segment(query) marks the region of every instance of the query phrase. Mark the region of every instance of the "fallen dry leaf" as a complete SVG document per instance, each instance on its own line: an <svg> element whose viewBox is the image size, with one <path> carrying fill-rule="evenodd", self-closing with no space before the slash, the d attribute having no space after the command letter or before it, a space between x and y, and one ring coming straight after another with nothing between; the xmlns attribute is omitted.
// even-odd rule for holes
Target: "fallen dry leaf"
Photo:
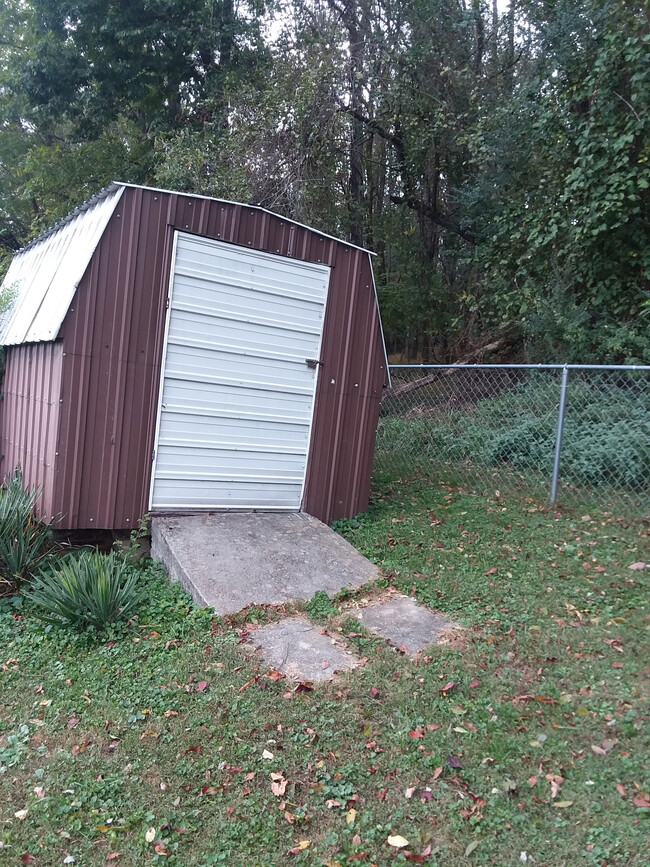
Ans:
<svg viewBox="0 0 650 867"><path fill-rule="evenodd" d="M643 562L639 561L633 563L628 566L628 569L634 571L641 571L645 569L647 564Z"/></svg>
<svg viewBox="0 0 650 867"><path fill-rule="evenodd" d="M148 844L154 841L156 836L156 829L152 826L146 831L145 835L145 839Z"/></svg>
<svg viewBox="0 0 650 867"><path fill-rule="evenodd" d="M650 808L650 796L647 792L642 792L634 798L633 803L635 807L642 808Z"/></svg>
<svg viewBox="0 0 650 867"><path fill-rule="evenodd" d="M454 680L448 682L445 686L438 690L439 693L445 695L450 691L454 689L457 684Z"/></svg>
<svg viewBox="0 0 650 867"><path fill-rule="evenodd" d="M350 824L354 823L356 816L356 809L352 808L347 811L346 818L346 824Z"/></svg>
<svg viewBox="0 0 650 867"><path fill-rule="evenodd" d="M281 797L285 793L288 782L285 778L277 781L272 782L271 785L272 793L277 797Z"/></svg>
<svg viewBox="0 0 650 867"><path fill-rule="evenodd" d="M621 784L620 783L616 783L616 787L617 791L622 798L626 798L627 795L625 787Z"/></svg>
<svg viewBox="0 0 650 867"><path fill-rule="evenodd" d="M288 849L288 854L298 854L306 849L310 846L310 840L304 840L299 842L297 846L293 847L289 850Z"/></svg>
<svg viewBox="0 0 650 867"><path fill-rule="evenodd" d="M409 841L401 835L392 835L387 838L387 843L392 847L400 849L405 847L409 845Z"/></svg>

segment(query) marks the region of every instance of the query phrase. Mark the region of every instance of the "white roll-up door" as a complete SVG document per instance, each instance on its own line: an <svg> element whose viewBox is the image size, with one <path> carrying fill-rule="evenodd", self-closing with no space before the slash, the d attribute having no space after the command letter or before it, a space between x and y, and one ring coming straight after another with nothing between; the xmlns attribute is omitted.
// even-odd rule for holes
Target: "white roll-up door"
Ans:
<svg viewBox="0 0 650 867"><path fill-rule="evenodd" d="M249 508L300 509L304 483L318 367L307 362L318 359L329 279L329 268L177 232L172 267L172 278L152 483L151 509Z"/></svg>

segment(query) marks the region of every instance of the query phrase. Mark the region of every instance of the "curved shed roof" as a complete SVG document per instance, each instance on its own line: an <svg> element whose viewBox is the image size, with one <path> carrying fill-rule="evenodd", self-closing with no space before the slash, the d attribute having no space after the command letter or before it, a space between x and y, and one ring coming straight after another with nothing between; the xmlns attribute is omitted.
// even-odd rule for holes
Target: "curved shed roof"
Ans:
<svg viewBox="0 0 650 867"><path fill-rule="evenodd" d="M0 320L0 346L51 341L56 338L80 282L107 225L126 187L132 187L160 192L171 192L139 185L113 182L74 210L15 254L1 288L16 293L11 307ZM216 200L212 197L182 192L183 197ZM245 208L272 213L261 206L245 205ZM310 227L304 227L324 237L333 237ZM362 249L351 243L334 238L338 242L357 249ZM296 221L284 218L287 223L303 226Z"/></svg>
<svg viewBox="0 0 650 867"><path fill-rule="evenodd" d="M96 195L15 254L1 288L15 294L13 303L0 324L0 345L12 345L55 340L74 295L100 239L123 193L123 186L112 185Z"/></svg>

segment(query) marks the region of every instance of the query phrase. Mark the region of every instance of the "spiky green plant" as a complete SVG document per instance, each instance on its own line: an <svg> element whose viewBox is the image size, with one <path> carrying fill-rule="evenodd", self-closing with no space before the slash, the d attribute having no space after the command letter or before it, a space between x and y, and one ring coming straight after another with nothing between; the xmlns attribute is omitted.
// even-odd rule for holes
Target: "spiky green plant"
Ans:
<svg viewBox="0 0 650 867"><path fill-rule="evenodd" d="M48 553L51 531L48 523L38 518L36 514L36 505L41 494L36 488L24 489L21 471L17 469L7 477L4 485L0 487L0 595L7 593L15 593L26 578L36 570Z"/></svg>
<svg viewBox="0 0 650 867"><path fill-rule="evenodd" d="M135 613L141 597L137 587L138 572L114 551L105 556L96 550L86 550L77 555L70 555L61 559L55 567L41 572L32 582L29 590L25 591L24 596L33 602L36 608L35 614L45 622L55 625L67 625L83 630L89 627L99 630L114 622L127 619Z"/></svg>

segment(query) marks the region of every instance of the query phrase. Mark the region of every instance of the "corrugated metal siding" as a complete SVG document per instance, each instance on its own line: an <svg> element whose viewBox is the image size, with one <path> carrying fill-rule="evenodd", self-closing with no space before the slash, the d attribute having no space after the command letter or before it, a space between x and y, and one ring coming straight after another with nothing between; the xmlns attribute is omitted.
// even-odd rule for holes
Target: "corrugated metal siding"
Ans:
<svg viewBox="0 0 650 867"><path fill-rule="evenodd" d="M321 354L324 363L319 374L303 508L326 522L366 509L379 397L386 372L368 254L255 208L139 188L127 187L107 226L81 282L59 333L63 342L61 411L53 509L66 515L64 526L71 528L131 528L147 510L151 471L173 232L179 230L332 267Z"/></svg>
<svg viewBox="0 0 650 867"><path fill-rule="evenodd" d="M112 218L83 279L61 331L65 349L63 369L63 397L60 442L60 467L57 479L57 498L72 528L132 528L146 511L164 318L165 272L171 250L166 245L167 203L144 194L141 189L129 190Z"/></svg>
<svg viewBox="0 0 650 867"><path fill-rule="evenodd" d="M152 503L153 509L230 508L300 508L312 417L316 372L305 360L318 358L330 269L179 232L177 239L155 464Z"/></svg>
<svg viewBox="0 0 650 867"><path fill-rule="evenodd" d="M2 285L18 292L14 303L0 327L0 345L13 345L29 342L50 341L56 338L73 296L102 234L123 192L123 188L116 188L87 207L79 210L14 256Z"/></svg>
<svg viewBox="0 0 650 867"><path fill-rule="evenodd" d="M20 466L25 484L41 489L43 493L38 505L39 514L48 518L56 516L57 510L54 504L56 448L59 414L59 400L62 364L62 344L57 342L10 347L6 351L4 376L2 385L3 397L0 401L0 474L3 478L15 468Z"/></svg>
<svg viewBox="0 0 650 867"><path fill-rule="evenodd" d="M322 359L324 363L318 391L304 509L329 523L334 519L351 516L367 508L379 402L386 373L379 318L375 303L369 257L361 251L338 245L332 271L332 289L325 323Z"/></svg>

